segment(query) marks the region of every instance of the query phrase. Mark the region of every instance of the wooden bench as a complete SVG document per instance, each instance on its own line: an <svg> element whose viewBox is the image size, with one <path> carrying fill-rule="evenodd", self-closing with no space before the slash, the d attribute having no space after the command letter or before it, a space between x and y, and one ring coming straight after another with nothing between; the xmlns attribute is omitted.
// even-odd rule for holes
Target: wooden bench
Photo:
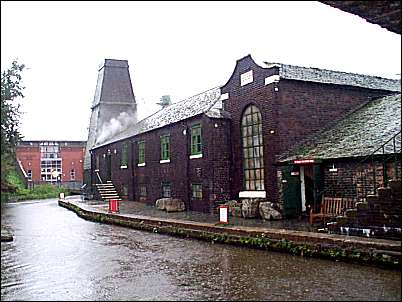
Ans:
<svg viewBox="0 0 402 302"><path fill-rule="evenodd" d="M310 217L309 215L310 224L313 224L317 220L324 220L324 223L327 218L333 218L337 216L342 215L346 209L355 207L355 199L351 198L345 198L327 197L323 196L322 201L320 207L320 213L314 213L312 208L310 211Z"/></svg>

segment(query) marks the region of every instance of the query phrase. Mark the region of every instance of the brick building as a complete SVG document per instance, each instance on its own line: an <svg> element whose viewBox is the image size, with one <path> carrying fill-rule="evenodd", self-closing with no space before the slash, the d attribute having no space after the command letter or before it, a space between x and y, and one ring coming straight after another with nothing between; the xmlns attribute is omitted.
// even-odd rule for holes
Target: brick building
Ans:
<svg viewBox="0 0 402 302"><path fill-rule="evenodd" d="M222 200L250 198L264 198L274 203L287 215L297 214L301 207L286 211L291 208L283 204L280 179L283 168L278 161L282 155L321 131L329 129L351 113L374 100L400 91L400 81L370 76L274 63L256 64L250 55L238 60L231 76L225 85L210 90L164 108L153 115L139 122L133 122L117 133L101 140L95 138L91 154L91 184L111 180L120 196L130 200L136 200L154 204L156 199L163 197L174 197L182 199L186 205L186 209L209 212Z"/></svg>
<svg viewBox="0 0 402 302"><path fill-rule="evenodd" d="M16 150L16 157L23 174L29 182L34 184L43 183L58 183L73 188L80 188L83 182L83 163L86 141L22 141L18 143Z"/></svg>

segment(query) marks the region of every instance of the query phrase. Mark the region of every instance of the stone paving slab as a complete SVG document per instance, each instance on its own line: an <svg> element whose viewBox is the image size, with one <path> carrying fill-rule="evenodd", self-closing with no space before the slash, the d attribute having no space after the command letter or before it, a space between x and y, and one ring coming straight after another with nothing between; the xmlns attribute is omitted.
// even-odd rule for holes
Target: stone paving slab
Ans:
<svg viewBox="0 0 402 302"><path fill-rule="evenodd" d="M219 218L218 214L211 214L192 211L180 212L168 212L159 210L155 207L147 204L133 201L121 201L119 204L120 214L130 214L141 215L150 217L185 220L197 222L219 223ZM313 232L318 232L319 225L310 225L307 218L270 221L259 219L245 219L245 218L229 216L229 226L238 226L261 227L295 230ZM74 200L81 204L101 209L108 210L108 203L104 201L94 201L96 200L84 201L76 198Z"/></svg>

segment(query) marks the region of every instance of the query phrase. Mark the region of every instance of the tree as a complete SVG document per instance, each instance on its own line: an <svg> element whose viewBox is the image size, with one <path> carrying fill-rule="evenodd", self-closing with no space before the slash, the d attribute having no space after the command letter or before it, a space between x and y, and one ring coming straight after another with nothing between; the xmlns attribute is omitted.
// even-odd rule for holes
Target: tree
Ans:
<svg viewBox="0 0 402 302"><path fill-rule="evenodd" d="M24 96L22 92L25 87L22 86L22 78L21 74L26 65L20 64L16 61L12 61L12 67L2 72L1 79L1 190L10 188L5 178L9 168L13 163L15 156L15 149L16 145L21 138L21 134L19 132L19 125L21 113L20 110L20 106L16 101L19 97L23 98Z"/></svg>

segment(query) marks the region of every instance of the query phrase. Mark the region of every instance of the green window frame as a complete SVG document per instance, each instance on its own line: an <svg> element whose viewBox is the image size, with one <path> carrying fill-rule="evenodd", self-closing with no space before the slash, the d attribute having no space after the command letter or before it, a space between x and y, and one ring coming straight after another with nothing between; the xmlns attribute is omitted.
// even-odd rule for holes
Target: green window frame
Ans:
<svg viewBox="0 0 402 302"><path fill-rule="evenodd" d="M128 143L123 143L122 147L121 158L121 166L126 166L127 168L128 164Z"/></svg>
<svg viewBox="0 0 402 302"><path fill-rule="evenodd" d="M192 198L202 199L202 184L200 183L193 183L191 184L192 190Z"/></svg>
<svg viewBox="0 0 402 302"><path fill-rule="evenodd" d="M171 186L170 182L162 182L162 197L165 198L170 198L171 196Z"/></svg>
<svg viewBox="0 0 402 302"><path fill-rule="evenodd" d="M142 197L147 197L147 188L145 184L140 184L139 187L139 196Z"/></svg>
<svg viewBox="0 0 402 302"><path fill-rule="evenodd" d="M161 160L170 160L170 135L164 135L160 137L161 151Z"/></svg>
<svg viewBox="0 0 402 302"><path fill-rule="evenodd" d="M202 139L201 126L202 125L198 124L191 127L191 155L197 155L202 154Z"/></svg>
<svg viewBox="0 0 402 302"><path fill-rule="evenodd" d="M145 141L142 141L138 142L138 164L141 164L145 163Z"/></svg>

